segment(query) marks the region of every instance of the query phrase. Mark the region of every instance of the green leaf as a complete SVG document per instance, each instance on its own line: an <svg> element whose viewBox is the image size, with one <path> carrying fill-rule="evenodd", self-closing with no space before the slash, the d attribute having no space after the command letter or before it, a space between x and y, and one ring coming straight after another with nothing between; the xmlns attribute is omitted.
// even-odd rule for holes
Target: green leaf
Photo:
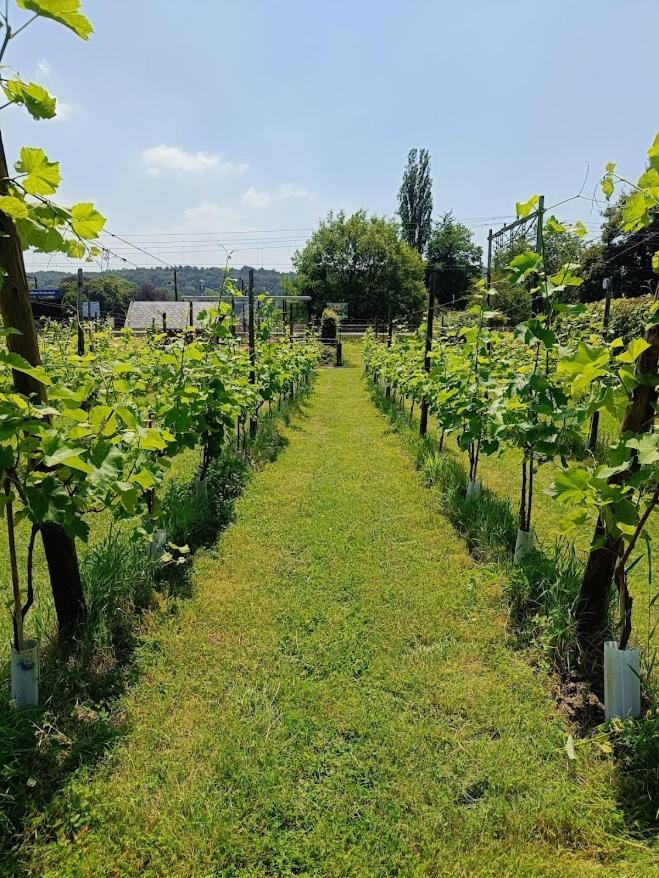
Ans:
<svg viewBox="0 0 659 878"><path fill-rule="evenodd" d="M639 356L651 346L644 339L636 338L631 341L624 352L616 356L616 360L621 363L635 363Z"/></svg>
<svg viewBox="0 0 659 878"><path fill-rule="evenodd" d="M655 136L652 146L648 150L648 155L651 167L659 170L659 131Z"/></svg>
<svg viewBox="0 0 659 878"><path fill-rule="evenodd" d="M563 502L567 502L571 500L579 500L583 498L590 479L590 474L587 470L579 468L571 468L558 473L555 478L551 492L557 499Z"/></svg>
<svg viewBox="0 0 659 878"><path fill-rule="evenodd" d="M649 466L659 461L659 434L647 434L639 438L633 438L627 441L626 447L634 449L638 452L638 462L643 466Z"/></svg>
<svg viewBox="0 0 659 878"><path fill-rule="evenodd" d="M648 209L652 204L648 205L646 198L643 192L636 191L627 197L624 202L622 211L623 217L623 228L627 231L636 231L649 225L650 217Z"/></svg>
<svg viewBox="0 0 659 878"><path fill-rule="evenodd" d="M20 153L20 160L14 164L19 174L27 175L20 181L22 185L29 194L45 196L54 194L61 181L58 162L50 162L41 148L22 147Z"/></svg>
<svg viewBox="0 0 659 878"><path fill-rule="evenodd" d="M76 234L85 239L96 238L103 229L106 219L95 209L93 204L88 202L74 204L70 209L72 226Z"/></svg>
<svg viewBox="0 0 659 878"><path fill-rule="evenodd" d="M86 40L93 32L93 28L89 20L79 11L81 5L80 0L17 0L18 5L22 8L58 22L69 28L78 36Z"/></svg>
<svg viewBox="0 0 659 878"><path fill-rule="evenodd" d="M57 444L53 453L44 454L44 463L49 467L55 467L61 465L69 465L68 461L77 461L81 462L79 455L84 453L84 448L71 448L63 444L59 444L61 440L59 437L53 437L57 439ZM91 468L86 464L85 472L91 472Z"/></svg>
<svg viewBox="0 0 659 878"><path fill-rule="evenodd" d="M601 185L601 189L607 200L610 199L614 192L614 183L612 178L610 175L606 175L602 180Z"/></svg>
<svg viewBox="0 0 659 878"><path fill-rule="evenodd" d="M26 374L30 376L45 386L49 386L51 382L45 370L40 366L32 366L21 356L15 353L0 350L0 363L5 365L16 371Z"/></svg>
<svg viewBox="0 0 659 878"><path fill-rule="evenodd" d="M652 268L654 272L659 273L659 250L653 254L652 259Z"/></svg>
<svg viewBox="0 0 659 878"><path fill-rule="evenodd" d="M509 264L508 267L511 272L511 278L515 283L519 283L526 279L528 274L538 269L542 260L540 255L532 251L528 251L517 255Z"/></svg>
<svg viewBox="0 0 659 878"><path fill-rule="evenodd" d="M28 217L28 210L26 204L20 199L14 196L0 196L0 210L14 219L21 218L23 219Z"/></svg>
<svg viewBox="0 0 659 878"><path fill-rule="evenodd" d="M607 174L612 174L615 170L617 163L615 162L608 162L605 167Z"/></svg>
<svg viewBox="0 0 659 878"><path fill-rule="evenodd" d="M3 82L3 89L9 101L13 103L23 105L34 119L50 119L56 115L56 99L47 92L45 88L34 82L25 83L18 79L13 80L7 80Z"/></svg>
<svg viewBox="0 0 659 878"><path fill-rule="evenodd" d="M519 218L523 218L528 216L537 208L539 201L539 195L533 195L528 201L516 203L516 213Z"/></svg>

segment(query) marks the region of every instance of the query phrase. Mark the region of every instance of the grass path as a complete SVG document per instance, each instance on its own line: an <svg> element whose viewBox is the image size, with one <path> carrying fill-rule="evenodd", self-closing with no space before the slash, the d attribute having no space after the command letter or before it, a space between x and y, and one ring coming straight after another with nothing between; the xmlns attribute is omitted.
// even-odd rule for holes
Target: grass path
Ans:
<svg viewBox="0 0 659 878"><path fill-rule="evenodd" d="M287 432L288 445L275 463L256 475L238 505L237 520L215 549L195 561L196 596L148 637L141 654L142 677L123 704L129 732L101 766L74 777L33 830L21 853L25 874L56 878L71 876L166 876L172 878L235 876L605 876L651 875L651 854L639 844L621 838L622 822L614 805L608 763L584 755L570 771L563 750L566 732L541 678L506 645L506 614L494 572L473 562L420 483L403 446L371 404L356 367L323 371L306 412Z"/></svg>

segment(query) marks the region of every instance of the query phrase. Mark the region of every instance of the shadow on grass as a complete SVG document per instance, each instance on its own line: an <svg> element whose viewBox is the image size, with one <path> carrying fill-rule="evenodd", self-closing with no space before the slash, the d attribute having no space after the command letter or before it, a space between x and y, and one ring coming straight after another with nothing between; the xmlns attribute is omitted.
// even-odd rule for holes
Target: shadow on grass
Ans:
<svg viewBox="0 0 659 878"><path fill-rule="evenodd" d="M548 551L534 550L518 566L512 563L518 522L508 501L497 497L484 486L477 497L467 498L467 472L454 451L441 449L438 439L418 436L418 421L400 402L386 396L382 389L369 380L369 387L375 404L388 418L391 426L386 431L402 435L427 486L437 494L442 509L458 532L465 538L470 551L477 559L495 563L501 566L503 588L509 609L512 633L516 646L531 649L531 659L553 671L554 693L560 710L580 735L588 736L603 722L602 690L593 686L592 675L583 672L575 652L576 634L576 610L583 572L583 563L570 543L559 538ZM659 830L659 708L655 708L641 718L614 724L608 729L618 768L616 782L617 802L629 832L645 840L655 837ZM647 696L648 704L659 705L659 698L656 693Z"/></svg>
<svg viewBox="0 0 659 878"><path fill-rule="evenodd" d="M80 564L88 609L88 621L77 650L65 657L52 641L42 651L41 708L17 712L11 707L8 673L0 677L0 876L18 877L26 874L20 865L19 850L27 826L37 821L73 772L95 764L129 731L125 716L117 707L117 700L138 678L140 664L157 645L143 637L145 627L164 611L177 613L177 601L191 596L190 564L160 566L148 557L143 544L131 541L127 533L112 529L98 545L86 552ZM163 522L171 542L180 546L187 544L191 551L213 544L234 518L234 504L254 471L275 460L288 443L280 427L305 417L310 388L304 388L298 397L261 418L257 438L238 453L232 449L211 464L201 489L199 482L170 482L162 497Z"/></svg>

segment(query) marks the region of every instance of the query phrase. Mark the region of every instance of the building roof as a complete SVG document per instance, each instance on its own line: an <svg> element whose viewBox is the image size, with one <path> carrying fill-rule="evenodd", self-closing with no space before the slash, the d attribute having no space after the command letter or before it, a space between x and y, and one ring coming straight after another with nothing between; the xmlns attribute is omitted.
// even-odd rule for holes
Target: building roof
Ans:
<svg viewBox="0 0 659 878"><path fill-rule="evenodd" d="M190 308L192 304L193 314L193 323L197 322L199 313L206 310L215 303L211 302L152 301L131 301L126 315L125 326L132 329L150 329L154 324L157 329L161 329L163 324L163 313L166 314L166 323L167 329L183 329L190 325Z"/></svg>

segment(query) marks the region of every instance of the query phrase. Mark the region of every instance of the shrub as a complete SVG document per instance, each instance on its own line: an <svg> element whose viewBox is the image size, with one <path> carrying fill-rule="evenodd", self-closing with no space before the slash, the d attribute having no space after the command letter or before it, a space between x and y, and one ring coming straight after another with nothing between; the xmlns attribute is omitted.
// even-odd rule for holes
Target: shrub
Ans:
<svg viewBox="0 0 659 878"><path fill-rule="evenodd" d="M320 331L321 340L335 340L337 337L340 324L340 316L333 310L328 308L323 311L321 318Z"/></svg>

